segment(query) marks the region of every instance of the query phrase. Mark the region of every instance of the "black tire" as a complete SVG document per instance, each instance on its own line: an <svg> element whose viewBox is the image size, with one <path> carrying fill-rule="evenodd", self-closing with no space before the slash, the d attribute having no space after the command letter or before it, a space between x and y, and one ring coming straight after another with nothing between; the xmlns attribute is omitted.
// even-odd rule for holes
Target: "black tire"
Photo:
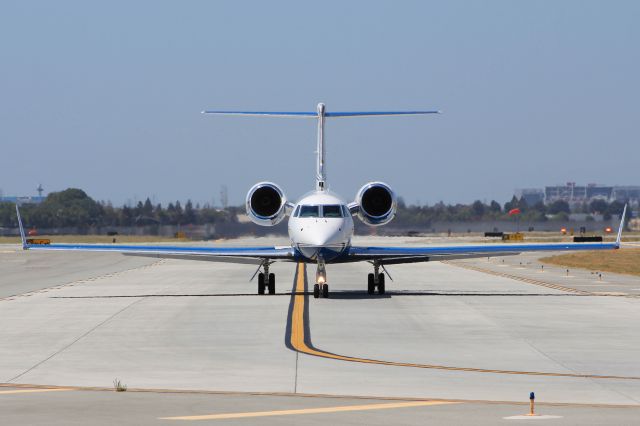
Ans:
<svg viewBox="0 0 640 426"><path fill-rule="evenodd" d="M274 295L275 293L275 274L271 273L270 272L269 277L268 292L270 295Z"/></svg>
<svg viewBox="0 0 640 426"><path fill-rule="evenodd" d="M320 288L318 284L314 284L314 288L313 293L315 299L319 298L320 294Z"/></svg>
<svg viewBox="0 0 640 426"><path fill-rule="evenodd" d="M382 274L379 274L378 293L381 295L385 294L385 277L384 273L380 273Z"/></svg>
<svg viewBox="0 0 640 426"><path fill-rule="evenodd" d="M264 295L265 293L265 277L264 273L260 273L258 276L258 294L260 295Z"/></svg>
<svg viewBox="0 0 640 426"><path fill-rule="evenodd" d="M369 295L373 295L375 292L374 274L373 273L369 273L371 274L368 274L368 293Z"/></svg>
<svg viewBox="0 0 640 426"><path fill-rule="evenodd" d="M323 298L329 298L329 288L328 284L324 283L322 287L322 294Z"/></svg>

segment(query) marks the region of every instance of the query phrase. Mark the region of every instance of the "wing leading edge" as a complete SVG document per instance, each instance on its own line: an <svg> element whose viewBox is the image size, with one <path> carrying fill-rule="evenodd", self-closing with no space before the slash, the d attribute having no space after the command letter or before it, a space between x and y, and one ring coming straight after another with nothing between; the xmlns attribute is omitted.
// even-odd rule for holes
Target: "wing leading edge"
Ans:
<svg viewBox="0 0 640 426"><path fill-rule="evenodd" d="M402 247L364 247L352 246L343 261L348 262L368 260L377 260L384 264L409 263L440 260L495 256L515 255L523 252L542 251L565 251L588 250L608 250L620 248L617 243L567 243L563 244L506 244L463 246Z"/></svg>
<svg viewBox="0 0 640 426"><path fill-rule="evenodd" d="M40 251L69 251L92 252L115 252L127 255L175 259L198 260L238 263L246 263L259 264L265 259L289 261L295 261L295 253L292 247L206 247L172 246L121 245L65 244L35 245L31 244L24 244L25 249Z"/></svg>

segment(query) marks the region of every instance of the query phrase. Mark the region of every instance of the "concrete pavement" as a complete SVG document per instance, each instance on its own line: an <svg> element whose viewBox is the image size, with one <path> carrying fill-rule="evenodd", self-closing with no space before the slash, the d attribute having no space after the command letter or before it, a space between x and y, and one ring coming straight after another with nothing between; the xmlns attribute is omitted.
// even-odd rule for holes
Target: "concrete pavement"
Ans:
<svg viewBox="0 0 640 426"><path fill-rule="evenodd" d="M131 388L248 392L333 395L456 400L525 401L529 391L535 391L543 402L640 406L640 336L635 326L640 318L639 301L635 296L640 280L608 273L600 283L589 272L571 271L574 278L565 279L551 267L540 273L534 256L392 266L390 271L395 281L387 280L388 295L371 297L365 293L369 264L331 265L327 268L332 298L316 300L300 291L296 263L273 264L277 279L277 296L257 296L255 282L247 283L254 270L253 266L202 262L135 258L113 254L43 253L15 251L15 246L3 248L0 259L4 276L0 277L0 334L0 380L9 386L22 384L109 387L116 377ZM469 412L487 412L487 425L504 413L491 403L476 409L470 403L340 413L342 424L358 418L384 419L402 413L446 412L461 419ZM141 408L150 423L159 417L207 413L208 405L166 411L164 397L149 397L148 405L164 406L156 411ZM291 331L297 319L292 316L297 302L305 313L299 321L314 354L293 350ZM96 401L104 396L84 396L86 391L37 393L38 399L85 398ZM233 410L253 410L253 397L248 395ZM301 417L307 422L337 414L319 413ZM37 394L15 394L15 407ZM110 396L131 403L132 392ZM311 279L315 270L311 265L306 272ZM625 407L620 413L640 413ZM558 288L537 285L536 280Z"/></svg>

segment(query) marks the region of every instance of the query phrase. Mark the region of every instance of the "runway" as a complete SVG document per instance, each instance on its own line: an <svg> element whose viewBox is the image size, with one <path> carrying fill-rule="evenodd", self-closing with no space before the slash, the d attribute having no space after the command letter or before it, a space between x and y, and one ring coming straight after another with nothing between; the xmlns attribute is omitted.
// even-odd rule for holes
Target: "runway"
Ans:
<svg viewBox="0 0 640 426"><path fill-rule="evenodd" d="M228 408L248 413L255 398L284 398L293 410L310 408L297 396L320 395L324 398L347 398L340 404L354 407L410 401L443 401L456 404L431 404L366 408L367 414L383 421L390 411L463 413L470 404L527 403L529 391L535 391L541 403L620 407L639 415L640 398L640 335L637 331L640 279L608 274L599 281L584 271L571 271L569 279L561 268L546 267L543 274L533 255L495 259L395 266L390 269L393 279L385 296L370 296L365 292L369 264L328 266L331 299L316 299L309 295L307 275L312 277L316 267L285 263L274 264L278 295L256 296L256 284L247 282L254 270L248 265L124 257L118 254L24 253L9 245L0 253L0 340L0 378L6 390L58 386L74 390L61 392L0 394L0 398L29 398L62 399L110 387L116 377L132 390L165 395L167 391L223 398L233 392L245 403ZM150 423L162 418L222 414L224 406L200 412L176 406L175 412L148 412ZM288 418L317 419L340 412L345 424L359 409L341 411L282 414ZM491 424L492 411L487 409L487 424Z"/></svg>

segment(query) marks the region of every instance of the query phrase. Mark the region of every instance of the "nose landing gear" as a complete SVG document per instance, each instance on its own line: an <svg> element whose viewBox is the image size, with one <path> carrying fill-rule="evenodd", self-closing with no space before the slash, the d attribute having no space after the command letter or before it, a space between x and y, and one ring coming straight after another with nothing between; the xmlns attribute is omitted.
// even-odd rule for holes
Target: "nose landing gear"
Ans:
<svg viewBox="0 0 640 426"><path fill-rule="evenodd" d="M313 293L315 299L319 298L321 294L323 298L329 298L329 288L326 282L326 274L325 263L321 260L319 260L316 275L316 284L314 284L314 288Z"/></svg>
<svg viewBox="0 0 640 426"><path fill-rule="evenodd" d="M314 286L313 294L316 299L320 297L321 296L324 298L329 298L329 288L328 284L325 283L321 284L316 283Z"/></svg>

